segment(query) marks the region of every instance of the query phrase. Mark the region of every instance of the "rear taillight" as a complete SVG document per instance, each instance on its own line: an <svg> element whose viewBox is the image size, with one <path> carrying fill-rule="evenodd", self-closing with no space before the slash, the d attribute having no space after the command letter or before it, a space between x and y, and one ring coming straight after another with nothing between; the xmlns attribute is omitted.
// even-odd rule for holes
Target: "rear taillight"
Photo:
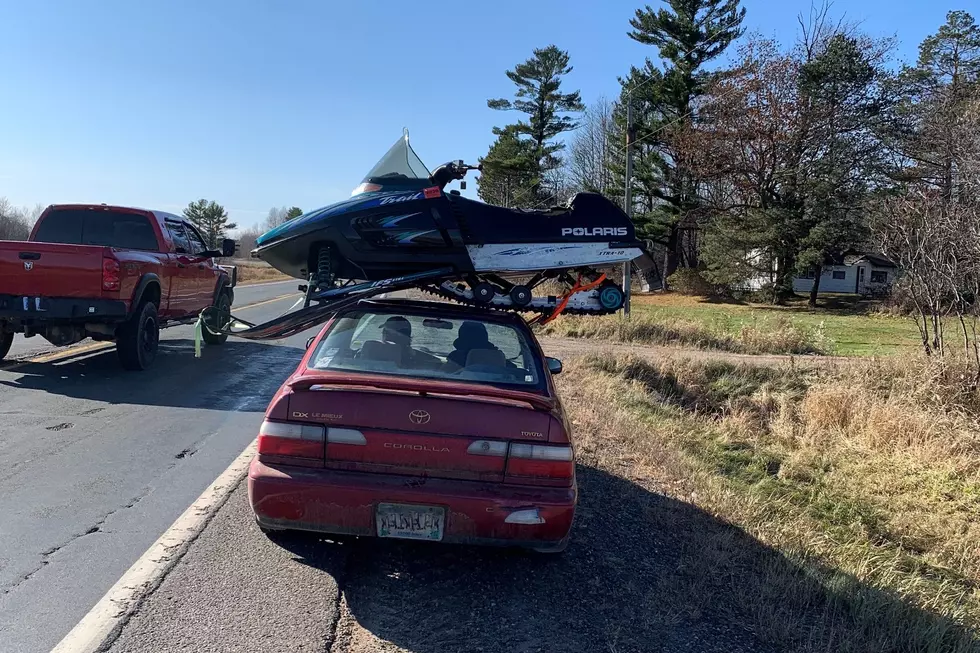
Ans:
<svg viewBox="0 0 980 653"><path fill-rule="evenodd" d="M120 266L117 260L110 258L104 258L102 266L102 288L106 291L118 291L120 288Z"/></svg>
<svg viewBox="0 0 980 653"><path fill-rule="evenodd" d="M509 454L506 469L506 480L517 483L524 482L558 484L568 484L574 475L574 465L572 448L568 446L557 446L517 443L512 443L509 448Z"/></svg>
<svg viewBox="0 0 980 653"><path fill-rule="evenodd" d="M321 426L295 423L263 421L259 431L258 444L258 454L313 459L323 459L325 443L325 429Z"/></svg>

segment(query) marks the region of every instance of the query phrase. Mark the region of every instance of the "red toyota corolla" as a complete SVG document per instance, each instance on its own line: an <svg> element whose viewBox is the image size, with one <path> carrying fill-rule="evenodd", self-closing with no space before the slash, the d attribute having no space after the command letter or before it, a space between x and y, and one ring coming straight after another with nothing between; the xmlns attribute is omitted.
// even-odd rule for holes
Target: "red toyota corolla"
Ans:
<svg viewBox="0 0 980 653"><path fill-rule="evenodd" d="M551 377L562 370L559 360L545 358L531 331L520 317L506 313L479 313L446 303L365 300L334 317L313 340L298 368L275 395L268 408L258 438L258 452L249 469L248 493L257 521L264 530L296 529L341 534L462 543L523 546L547 553L565 549L577 502L573 450L565 417Z"/></svg>

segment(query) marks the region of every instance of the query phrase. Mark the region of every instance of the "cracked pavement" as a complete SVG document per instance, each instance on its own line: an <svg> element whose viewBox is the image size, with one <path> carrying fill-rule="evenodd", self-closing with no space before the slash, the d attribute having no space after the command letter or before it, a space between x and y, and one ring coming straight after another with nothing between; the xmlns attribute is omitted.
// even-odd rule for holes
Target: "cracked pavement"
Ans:
<svg viewBox="0 0 980 653"><path fill-rule="evenodd" d="M28 363L0 371L0 653L32 653L50 650L254 437L270 396L301 357L307 334L268 344L231 340L222 347L204 347L202 359L193 358L193 327L183 326L161 331L161 352L153 368L141 374L123 371L112 348L45 363ZM236 306L277 298L295 289L295 282L236 289ZM242 310L243 318L261 322L279 315L293 304L294 297ZM19 349L47 354L57 350L34 337Z"/></svg>

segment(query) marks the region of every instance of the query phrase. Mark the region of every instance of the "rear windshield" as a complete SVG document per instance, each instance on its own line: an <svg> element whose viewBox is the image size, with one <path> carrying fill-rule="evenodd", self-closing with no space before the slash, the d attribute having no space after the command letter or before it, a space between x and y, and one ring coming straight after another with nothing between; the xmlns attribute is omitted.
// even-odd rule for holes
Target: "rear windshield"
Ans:
<svg viewBox="0 0 980 653"><path fill-rule="evenodd" d="M155 233L149 221L144 215L131 213L93 209L56 209L51 211L41 220L34 238L38 242L107 246L116 248L155 251L159 250Z"/></svg>
<svg viewBox="0 0 980 653"><path fill-rule="evenodd" d="M345 314L336 320L319 344L310 362L310 368L377 373L431 379L461 381L524 389L543 389L543 381L539 357L535 356L524 334L512 326L475 319L431 318L407 313L358 311Z"/></svg>

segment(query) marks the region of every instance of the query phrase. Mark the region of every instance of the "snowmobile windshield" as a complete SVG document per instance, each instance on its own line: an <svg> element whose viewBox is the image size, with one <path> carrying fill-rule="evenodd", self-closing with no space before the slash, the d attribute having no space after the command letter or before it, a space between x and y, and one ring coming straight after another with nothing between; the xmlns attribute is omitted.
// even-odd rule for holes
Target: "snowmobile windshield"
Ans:
<svg viewBox="0 0 980 653"><path fill-rule="evenodd" d="M383 183L388 181L428 179L431 173L416 154L410 145L408 132L406 129L403 135L368 173L362 181L362 185L369 183Z"/></svg>

